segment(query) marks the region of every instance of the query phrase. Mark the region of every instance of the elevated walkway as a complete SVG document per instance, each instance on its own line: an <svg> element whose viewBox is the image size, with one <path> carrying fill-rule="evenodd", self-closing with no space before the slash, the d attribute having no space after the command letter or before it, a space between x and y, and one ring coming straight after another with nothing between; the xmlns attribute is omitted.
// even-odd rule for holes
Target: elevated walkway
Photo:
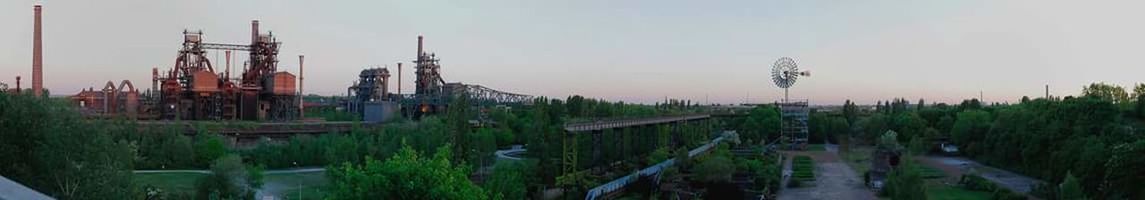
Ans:
<svg viewBox="0 0 1145 200"><path fill-rule="evenodd" d="M586 195L585 200L592 200L599 199L611 193L622 191L626 187L636 182L641 177L655 177L654 179L658 182L662 171L675 164L675 158L672 158L651 166L641 170L636 174L623 176L589 190ZM720 136L701 146L691 150L688 153L688 157L691 158L714 149L720 142L724 140L724 136Z"/></svg>

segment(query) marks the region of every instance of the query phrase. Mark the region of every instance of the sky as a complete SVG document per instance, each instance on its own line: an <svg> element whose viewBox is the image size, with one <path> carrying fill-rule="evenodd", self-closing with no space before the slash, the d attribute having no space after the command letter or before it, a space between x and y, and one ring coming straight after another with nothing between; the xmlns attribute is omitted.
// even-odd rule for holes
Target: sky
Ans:
<svg viewBox="0 0 1145 200"><path fill-rule="evenodd" d="M425 35L425 48L439 56L445 81L481 85L507 92L562 98L573 94L615 101L650 103L670 98L702 103L768 103L783 98L783 90L775 86L769 75L772 63L781 57L791 57L812 76L800 78L790 90L791 99L807 99L813 104L839 104L848 99L864 104L899 97L930 102L956 102L981 95L987 102L1015 102L1023 96L1042 97L1048 84L1051 96L1078 95L1083 85L1098 81L1130 87L1145 75L1145 27L1141 23L1145 1L991 0L931 1L876 0L865 1L743 0L720 1L654 0L613 1L607 0L548 1L520 0L451 1L429 0L311 1L143 0L5 0L0 5L0 81L14 86L15 76L23 76L23 87L30 87L33 4L43 4L44 84L55 95L72 94L89 87L98 88L108 81L130 80L142 89L150 86L151 68L172 69L184 30L203 30L206 42L249 44L250 20L260 20L260 30L273 32L281 42L279 70L298 73L297 55L305 55L306 94L342 95L363 68L389 66L396 91L396 62L404 62L402 93L413 92L412 62L416 52L416 36ZM222 51L208 54L221 66Z"/></svg>

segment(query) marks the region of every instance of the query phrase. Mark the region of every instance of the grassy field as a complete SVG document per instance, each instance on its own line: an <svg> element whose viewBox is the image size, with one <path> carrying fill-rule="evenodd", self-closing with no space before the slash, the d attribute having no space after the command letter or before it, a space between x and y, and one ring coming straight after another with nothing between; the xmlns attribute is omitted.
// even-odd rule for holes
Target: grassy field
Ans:
<svg viewBox="0 0 1145 200"><path fill-rule="evenodd" d="M263 192L275 195L283 199L298 199L300 190L302 199L322 199L327 196L325 189L328 182L325 176L324 172L309 172L307 173L281 174L269 174L264 176ZM135 174L134 177L137 184L141 186L146 185L151 185L166 191L175 192L177 191L193 193L195 189L195 181L200 178L206 176L206 174L194 173L149 173L147 174Z"/></svg>
<svg viewBox="0 0 1145 200"><path fill-rule="evenodd" d="M325 176L324 172L311 172L307 173L283 174L272 174L264 176L264 188L265 192L287 199L299 199L299 186L301 186L301 193L302 199L322 199L326 197L325 188L329 182Z"/></svg>
<svg viewBox="0 0 1145 200"><path fill-rule="evenodd" d="M814 165L813 161L810 157L806 156L797 156L793 158L792 169L792 177L800 181L805 182L810 182L815 180L814 169Z"/></svg>
<svg viewBox="0 0 1145 200"><path fill-rule="evenodd" d="M991 194L986 192L978 191L974 191L966 190L961 188L940 184L930 184L927 189L927 193L928 199L933 200L985 200L990 199Z"/></svg>
<svg viewBox="0 0 1145 200"><path fill-rule="evenodd" d="M914 165L916 170L918 170L921 174L923 178L928 179L941 178L946 177L946 174L942 171L932 167L919 164L915 164L917 165Z"/></svg>
<svg viewBox="0 0 1145 200"><path fill-rule="evenodd" d="M872 147L864 146L856 146L845 152L840 152L847 165L854 169L860 176L869 170L871 164L870 162L870 158L872 150Z"/></svg>
<svg viewBox="0 0 1145 200"><path fill-rule="evenodd" d="M154 186L165 191L186 191L193 192L195 188L195 181L200 178L206 176L206 174L194 173L151 173L147 174L134 174L134 177L136 184L141 186L148 185Z"/></svg>

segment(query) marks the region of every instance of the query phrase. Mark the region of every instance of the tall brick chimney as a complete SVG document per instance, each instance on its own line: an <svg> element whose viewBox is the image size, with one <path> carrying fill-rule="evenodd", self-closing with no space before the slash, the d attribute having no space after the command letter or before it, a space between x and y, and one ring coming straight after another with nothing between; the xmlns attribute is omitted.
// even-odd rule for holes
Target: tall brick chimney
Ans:
<svg viewBox="0 0 1145 200"><path fill-rule="evenodd" d="M41 15L42 9L41 5L34 5L34 29L33 54L32 69L33 67L32 76L32 89L35 97L41 97L42 95L43 84L42 69L42 44Z"/></svg>

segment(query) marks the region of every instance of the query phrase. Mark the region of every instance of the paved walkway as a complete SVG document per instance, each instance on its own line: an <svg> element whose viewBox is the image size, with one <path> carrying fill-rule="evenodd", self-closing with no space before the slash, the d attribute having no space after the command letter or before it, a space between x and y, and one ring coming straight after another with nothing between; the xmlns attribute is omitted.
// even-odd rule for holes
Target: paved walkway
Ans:
<svg viewBox="0 0 1145 200"><path fill-rule="evenodd" d="M799 152L784 152L787 156L804 155L811 156L815 163L815 171L816 179L813 186L797 188L785 188L780 191L779 199L784 200L835 200L839 199L858 200L876 200L875 194L864 186L861 178L848 166L840 160L835 149L834 145L827 145L827 151L817 152L797 151ZM790 169L790 160L785 161L785 171Z"/></svg>
<svg viewBox="0 0 1145 200"><path fill-rule="evenodd" d="M265 181L263 186L256 191L256 195L260 199L276 199L272 194L280 193L290 187L291 187L297 183L281 183L270 181ZM265 170L262 175L283 174L310 173L319 172L323 172L327 169L319 167L311 167L307 168L302 168L278 170ZM213 173L208 170L133 170L133 173L140 174L165 173L185 173L208 174Z"/></svg>
<svg viewBox="0 0 1145 200"><path fill-rule="evenodd" d="M996 183L1000 186L1007 188L1013 191L1025 194L1029 192L1032 187L1042 181L1015 173L981 164L969 159L958 157L926 156L928 157L916 158L922 161L922 163L942 170L956 181L964 174L974 171L984 178Z"/></svg>

